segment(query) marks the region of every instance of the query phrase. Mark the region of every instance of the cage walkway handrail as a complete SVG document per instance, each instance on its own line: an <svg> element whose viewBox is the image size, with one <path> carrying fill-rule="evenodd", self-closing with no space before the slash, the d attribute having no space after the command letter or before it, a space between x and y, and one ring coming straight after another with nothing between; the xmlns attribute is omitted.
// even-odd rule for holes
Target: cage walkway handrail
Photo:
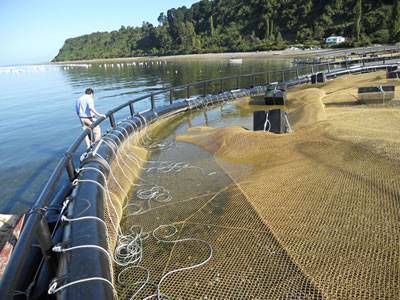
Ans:
<svg viewBox="0 0 400 300"><path fill-rule="evenodd" d="M109 118L112 127L116 126L112 121L114 114L131 105L144 100L153 98L158 95L181 89L187 89L191 87L201 86L207 84L229 80L235 79L239 79L239 84L241 78L255 76L267 75L268 78L272 78L272 74L279 74L283 75L283 82L287 73L292 72L296 72L296 76L299 77L300 70L303 69L310 70L310 66L295 67L278 70L274 70L270 71L236 75L223 77L219 77L214 79L205 80L168 88L166 88L156 92L152 92L143 96L130 100L108 111L105 115L106 117L102 117L98 119L93 123L76 138L70 146L67 151L68 154L73 155L88 135L90 137L92 130ZM311 74L312 74L322 67L328 67L328 72L330 72L331 62L325 62L327 63L313 64L311 66ZM48 203L47 201L42 201L43 198L39 196L38 200L35 202L34 207L42 207ZM52 181L51 179L58 174L52 174L49 179L48 183ZM370 60L368 58L362 60L364 64ZM47 183L44 189L51 187ZM131 113L131 117L135 114L134 109ZM348 64L345 69L351 68ZM153 105L152 110L156 109L155 105ZM190 98L190 93L188 94L186 98ZM385 63L385 57L381 60ZM351 60L347 62L351 65ZM290 79L288 75L286 79ZM240 88L240 85L235 87ZM361 60L357 60L358 63ZM64 160L64 157L60 162Z"/></svg>
<svg viewBox="0 0 400 300"><path fill-rule="evenodd" d="M156 107L155 96L166 93L170 93L170 103L172 104L174 100L174 92L178 90L186 90L186 98L197 94L191 94L191 87L202 87L204 96L207 92L207 85L218 83L222 93L224 81L231 80L235 80L237 89L241 88L241 80L245 78L251 77L253 86L257 85L257 77L262 77L261 84L269 84L273 77L275 81L285 81L290 79L303 78L312 74L323 71L331 72L331 66L329 62L325 63L301 66L279 70L272 70L264 72L260 72L223 77L195 82L179 86L166 88L131 100L116 107L108 111L105 116L98 119L87 128L74 140L58 163L56 167L50 176L31 210L46 207L53 198L57 187L63 175L67 174L69 178L69 186L77 175L73 160L74 155L87 137L93 141L93 129L109 119L111 128L117 127L114 114L125 108L129 107L131 117L135 116L134 104L146 100L150 100L151 110L155 111ZM11 278L17 274L21 274L25 265L28 254L34 238L33 232L34 232L40 219L38 215L34 213L29 213L26 217L25 224L14 250L2 279ZM366 59L362 63L364 67L369 61ZM273 74L279 74L280 80L273 76ZM346 63L346 70L351 70L350 66ZM9 271L11 265L15 268ZM301 75L301 70L306 71ZM383 62L385 65L385 58Z"/></svg>

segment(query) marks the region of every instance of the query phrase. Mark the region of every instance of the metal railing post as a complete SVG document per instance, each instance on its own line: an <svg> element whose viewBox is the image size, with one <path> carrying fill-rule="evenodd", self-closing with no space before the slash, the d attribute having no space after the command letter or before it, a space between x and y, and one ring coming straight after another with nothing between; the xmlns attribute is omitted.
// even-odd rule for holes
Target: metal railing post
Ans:
<svg viewBox="0 0 400 300"><path fill-rule="evenodd" d="M331 71L330 64L329 61L327 65L328 67L328 73L332 72Z"/></svg>
<svg viewBox="0 0 400 300"><path fill-rule="evenodd" d="M90 128L89 131L88 137L91 143L94 143L95 142L95 138L93 129Z"/></svg>
<svg viewBox="0 0 400 300"><path fill-rule="evenodd" d="M282 82L286 81L285 80L285 77L284 70L281 71Z"/></svg>
<svg viewBox="0 0 400 300"><path fill-rule="evenodd" d="M223 79L220 79L220 92L224 91L223 90Z"/></svg>
<svg viewBox="0 0 400 300"><path fill-rule="evenodd" d="M187 94L186 92L186 98L189 99L190 97L190 85L191 84L187 85L187 92L186 90Z"/></svg>
<svg viewBox="0 0 400 300"><path fill-rule="evenodd" d="M170 90L169 97L169 101L171 105L173 102L174 93L174 89L172 87Z"/></svg>
<svg viewBox="0 0 400 300"><path fill-rule="evenodd" d="M134 116L135 112L134 107L134 105L133 102L129 103L130 115L133 116Z"/></svg>
<svg viewBox="0 0 400 300"><path fill-rule="evenodd" d="M72 154L68 152L65 153L66 161L66 170L68 174L69 179L71 182L75 179L77 174L74 166L72 158Z"/></svg>
<svg viewBox="0 0 400 300"><path fill-rule="evenodd" d="M203 96L206 96L206 82L203 82Z"/></svg>
<svg viewBox="0 0 400 300"><path fill-rule="evenodd" d="M155 100L154 95L152 92L150 96L151 104L151 110L153 110L154 112L155 108Z"/></svg>
<svg viewBox="0 0 400 300"><path fill-rule="evenodd" d="M296 67L296 78L299 79L299 69L300 68Z"/></svg>
<svg viewBox="0 0 400 300"><path fill-rule="evenodd" d="M109 116L110 124L112 128L115 128L116 126L115 118L113 113L112 112Z"/></svg>
<svg viewBox="0 0 400 300"><path fill-rule="evenodd" d="M236 89L240 89L240 75L238 75L236 79Z"/></svg>
<svg viewBox="0 0 400 300"><path fill-rule="evenodd" d="M252 84L254 88L256 85L255 75L253 75L252 78Z"/></svg>
<svg viewBox="0 0 400 300"><path fill-rule="evenodd" d="M50 229L45 217L45 211L38 212L40 218L37 227L36 225L35 235L37 239L43 258L48 262L51 274L55 274L57 270L57 262L56 253L51 250L53 245L52 237L51 234Z"/></svg>

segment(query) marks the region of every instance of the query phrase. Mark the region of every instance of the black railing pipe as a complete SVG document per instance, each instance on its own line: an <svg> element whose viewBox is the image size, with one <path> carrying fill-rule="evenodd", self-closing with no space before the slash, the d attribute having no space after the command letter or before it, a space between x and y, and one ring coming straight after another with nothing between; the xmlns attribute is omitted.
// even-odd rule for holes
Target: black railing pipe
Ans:
<svg viewBox="0 0 400 300"><path fill-rule="evenodd" d="M5 299L10 299L14 296L14 291L21 290L25 288L22 284L24 277L23 275L25 271L27 258L32 251L33 233L37 228L40 217L37 213L29 213L26 217L25 224L2 278L0 285L0 289ZM102 117L96 120L89 128L85 129L69 147L67 151L68 155L64 156L58 163L33 206L32 212L36 208L42 208L47 206L53 195L66 169L70 180L73 176L73 166L69 162L87 136L92 136L92 130L106 119ZM113 109L106 114L106 117L112 119L115 113L129 106L132 114L134 113L133 104L150 98L154 100L154 96L160 94L170 91L170 93L181 88L186 88L188 99L190 96L190 87L208 83L219 82L221 92L223 89L223 81L228 80L232 80L236 76L230 76L215 79L197 82L193 84L184 85L180 87L171 88L163 90L131 100ZM270 83L272 71L263 72L250 74L253 78L260 75L267 76L267 82ZM343 74L349 71L335 71L331 76ZM378 68L385 69L381 66L367 66L366 69L376 69ZM329 63L315 65L321 67L326 66L330 67ZM366 62L370 61L362 59L357 61ZM312 65L312 71L314 74L314 65ZM155 102L153 106L155 109ZM386 63L385 59L382 60Z"/></svg>
<svg viewBox="0 0 400 300"><path fill-rule="evenodd" d="M132 117L133 117L135 113L134 104L135 103L131 102L129 103L130 115Z"/></svg>
<svg viewBox="0 0 400 300"><path fill-rule="evenodd" d="M34 205L30 213L27 214L23 229L17 243L16 244L5 271L1 279L0 290L4 299L13 299L15 291L24 290L25 286L23 286L25 277L24 274L27 272L26 267L26 261L32 250L32 244L35 237L33 233L37 230L39 222L41 219L41 215L35 212L35 208L42 208L47 206L64 171L66 161L65 157L60 160Z"/></svg>

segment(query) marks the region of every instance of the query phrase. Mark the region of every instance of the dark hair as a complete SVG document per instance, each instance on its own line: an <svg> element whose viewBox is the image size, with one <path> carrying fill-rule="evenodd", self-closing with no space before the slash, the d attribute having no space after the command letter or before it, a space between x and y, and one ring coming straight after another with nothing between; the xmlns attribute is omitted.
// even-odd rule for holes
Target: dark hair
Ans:
<svg viewBox="0 0 400 300"><path fill-rule="evenodd" d="M94 92L92 88L88 88L85 90L85 94L87 95L91 95L95 93Z"/></svg>

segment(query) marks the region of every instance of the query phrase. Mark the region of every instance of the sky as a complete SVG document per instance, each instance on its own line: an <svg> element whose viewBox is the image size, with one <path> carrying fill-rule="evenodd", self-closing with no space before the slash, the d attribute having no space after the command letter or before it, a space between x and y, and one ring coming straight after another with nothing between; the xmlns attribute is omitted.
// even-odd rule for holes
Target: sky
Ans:
<svg viewBox="0 0 400 300"><path fill-rule="evenodd" d="M118 30L122 26L140 26L144 20L157 25L157 19L160 13L172 8L183 6L189 7L199 0L152 0L148 1L138 0L17 0L0 0L0 66L7 65L38 63L48 62L56 56L65 39L94 32Z"/></svg>

